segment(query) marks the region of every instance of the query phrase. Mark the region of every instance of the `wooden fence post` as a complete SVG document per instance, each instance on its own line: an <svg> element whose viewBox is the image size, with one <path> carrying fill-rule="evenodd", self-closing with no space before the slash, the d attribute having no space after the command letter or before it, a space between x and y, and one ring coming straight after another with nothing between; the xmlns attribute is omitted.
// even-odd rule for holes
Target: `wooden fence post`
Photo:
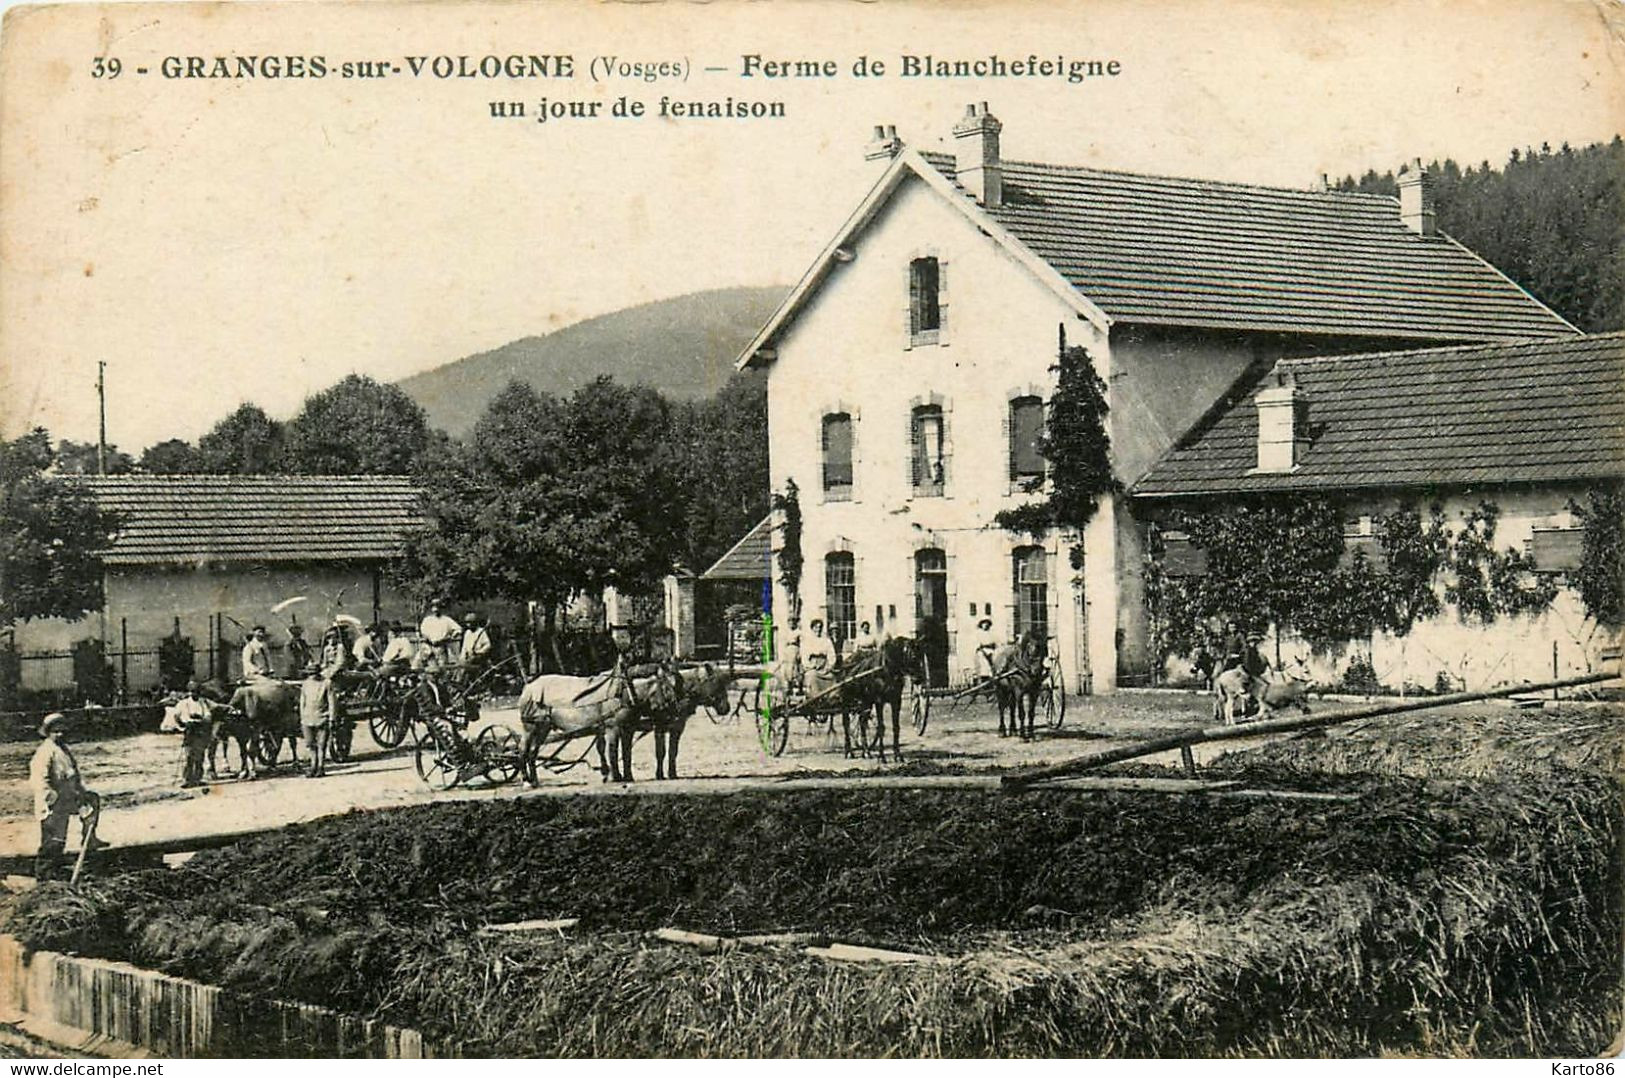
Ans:
<svg viewBox="0 0 1625 1078"><path fill-rule="evenodd" d="M119 701L121 705L127 702L129 689L128 674L128 648L127 617L120 617L120 682Z"/></svg>

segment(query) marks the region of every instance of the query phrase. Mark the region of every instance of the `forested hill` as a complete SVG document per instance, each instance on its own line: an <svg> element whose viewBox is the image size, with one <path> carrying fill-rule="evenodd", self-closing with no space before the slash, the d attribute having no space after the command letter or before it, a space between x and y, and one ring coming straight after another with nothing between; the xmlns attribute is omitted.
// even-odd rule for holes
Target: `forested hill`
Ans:
<svg viewBox="0 0 1625 1078"><path fill-rule="evenodd" d="M787 292L783 287L710 290L632 307L587 320L544 335L523 338L487 352L472 355L402 380L399 385L426 410L430 424L460 438L470 431L491 400L515 378L542 392L566 396L600 375L608 375L625 385L646 384L673 400L693 400L712 396L727 382L739 353L766 321Z"/></svg>
<svg viewBox="0 0 1625 1078"><path fill-rule="evenodd" d="M1625 328L1625 141L1619 137L1576 150L1567 145L1513 151L1505 165L1495 168L1487 162L1463 169L1454 161L1435 162L1438 226L1503 272L1583 331L1602 332ZM1395 174L1370 171L1360 178L1346 177L1338 188L1397 195Z"/></svg>

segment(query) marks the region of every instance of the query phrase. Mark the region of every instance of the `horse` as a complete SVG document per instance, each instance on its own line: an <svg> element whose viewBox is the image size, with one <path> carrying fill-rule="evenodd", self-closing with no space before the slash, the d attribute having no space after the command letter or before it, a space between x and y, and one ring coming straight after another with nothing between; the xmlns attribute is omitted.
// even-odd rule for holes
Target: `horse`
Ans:
<svg viewBox="0 0 1625 1078"><path fill-rule="evenodd" d="M992 661L995 693L999 709L999 736L1019 736L1028 742L1034 737L1034 723L1038 690L1044 679L1047 654L1042 640L1034 633L1027 631L1015 645L1006 645L995 652ZM1007 735L1006 713L1012 716Z"/></svg>
<svg viewBox="0 0 1625 1078"><path fill-rule="evenodd" d="M708 663L699 666L676 669L662 667L652 679L648 691L641 696L633 714L606 726L605 735L612 771L618 759L624 763L625 781L632 781L630 750L634 734L646 729L653 732L657 780L676 779L676 764L681 738L689 718L702 706L720 714L729 708L728 688L732 678L725 668L717 668Z"/></svg>
<svg viewBox="0 0 1625 1078"><path fill-rule="evenodd" d="M860 751L866 757L870 748L877 750L879 762L885 763L885 708L889 704L892 710L893 759L901 762L900 737L902 695L905 682L911 678L918 684L924 680L923 652L917 640L907 637L890 637L883 641L875 653L860 665L856 664L843 673L848 677L862 673L861 679L852 681L841 692L847 755L851 756L850 706L855 704L858 710ZM875 722L875 737L871 747L867 730L868 718L872 710Z"/></svg>
<svg viewBox="0 0 1625 1078"><path fill-rule="evenodd" d="M547 737L555 731L573 736L593 734L600 761L600 770L606 781L630 781L630 737L620 740L618 725L631 720L663 676L670 684L671 677L660 669L651 677L607 674L588 677L560 674L542 675L529 682L520 693L519 708L524 734L520 751L526 784L537 786L536 758ZM624 758L626 777L622 778L621 760L605 754L613 732L618 756Z"/></svg>

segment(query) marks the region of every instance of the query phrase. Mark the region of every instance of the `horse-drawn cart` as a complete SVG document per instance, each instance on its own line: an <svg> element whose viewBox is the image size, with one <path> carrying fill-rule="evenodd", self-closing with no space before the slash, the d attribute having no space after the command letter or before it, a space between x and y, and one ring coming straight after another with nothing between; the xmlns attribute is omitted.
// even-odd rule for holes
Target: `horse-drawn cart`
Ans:
<svg viewBox="0 0 1625 1078"><path fill-rule="evenodd" d="M1022 671L1007 670L997 675L987 675L946 687L926 690L927 696L943 700L953 710L980 700L998 707L1000 684L1017 677ZM1059 729L1064 721L1066 710L1066 698L1064 676L1058 663L1050 660L1037 687L1035 701L1038 714L1050 729Z"/></svg>
<svg viewBox="0 0 1625 1078"><path fill-rule="evenodd" d="M893 639L865 663L834 671L834 682L808 694L803 683L790 683L771 670L763 670L752 688L746 690L735 710L747 708L756 716L758 733L763 750L773 756L782 756L787 746L792 719L804 718L812 728L874 710L879 721L878 703L890 703L894 708L894 723L905 710L917 735L923 735L929 720L930 698L923 686L923 674L911 641Z"/></svg>

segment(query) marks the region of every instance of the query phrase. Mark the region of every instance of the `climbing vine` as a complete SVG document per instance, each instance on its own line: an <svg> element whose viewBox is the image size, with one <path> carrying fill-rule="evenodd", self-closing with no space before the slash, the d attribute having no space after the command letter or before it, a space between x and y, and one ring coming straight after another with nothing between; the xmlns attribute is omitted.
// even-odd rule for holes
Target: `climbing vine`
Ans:
<svg viewBox="0 0 1625 1078"><path fill-rule="evenodd" d="M1598 624L1612 628L1625 624L1625 493L1618 485L1591 490L1585 505L1571 502L1570 509L1582 523L1582 554L1580 567L1568 575L1580 595L1588 615Z"/></svg>
<svg viewBox="0 0 1625 1078"><path fill-rule="evenodd" d="M1062 336L1056 363L1050 369L1057 374L1057 387L1047 406L1046 425L1035 446L1048 465L1046 476L1028 481L1023 488L1029 493L1038 491L1048 482L1048 496L1019 507L998 512L994 523L1011 532L1025 532L1040 540L1051 528L1065 528L1079 537L1097 510L1099 498L1122 489L1112 471L1109 434L1105 423L1109 408L1105 388L1085 347L1067 347ZM1082 568L1081 540L1072 546L1071 563L1074 570Z"/></svg>
<svg viewBox="0 0 1625 1078"><path fill-rule="evenodd" d="M799 503L799 489L792 477L787 479L784 493L774 493L772 500L773 509L782 515L782 542L777 552L780 571L780 582L789 597L791 618L799 618L801 600L799 590L804 562L802 547L802 514Z"/></svg>
<svg viewBox="0 0 1625 1078"><path fill-rule="evenodd" d="M1345 548L1343 508L1326 498L1265 498L1217 509L1176 513L1169 522L1207 556L1206 573L1184 577L1169 575L1163 563L1164 541L1155 528L1148 544L1145 578L1154 647L1159 655L1192 654L1231 624L1246 632L1262 633L1272 626L1297 633L1319 651L1381 630L1402 637L1452 602L1462 619L1488 625L1500 616L1534 615L1547 608L1557 592L1556 582L1533 575L1533 560L1520 551L1493 546L1499 508L1486 502L1469 511L1454 534L1439 504L1423 512L1410 504L1374 518L1372 534L1381 557L1371 557L1363 547Z"/></svg>

